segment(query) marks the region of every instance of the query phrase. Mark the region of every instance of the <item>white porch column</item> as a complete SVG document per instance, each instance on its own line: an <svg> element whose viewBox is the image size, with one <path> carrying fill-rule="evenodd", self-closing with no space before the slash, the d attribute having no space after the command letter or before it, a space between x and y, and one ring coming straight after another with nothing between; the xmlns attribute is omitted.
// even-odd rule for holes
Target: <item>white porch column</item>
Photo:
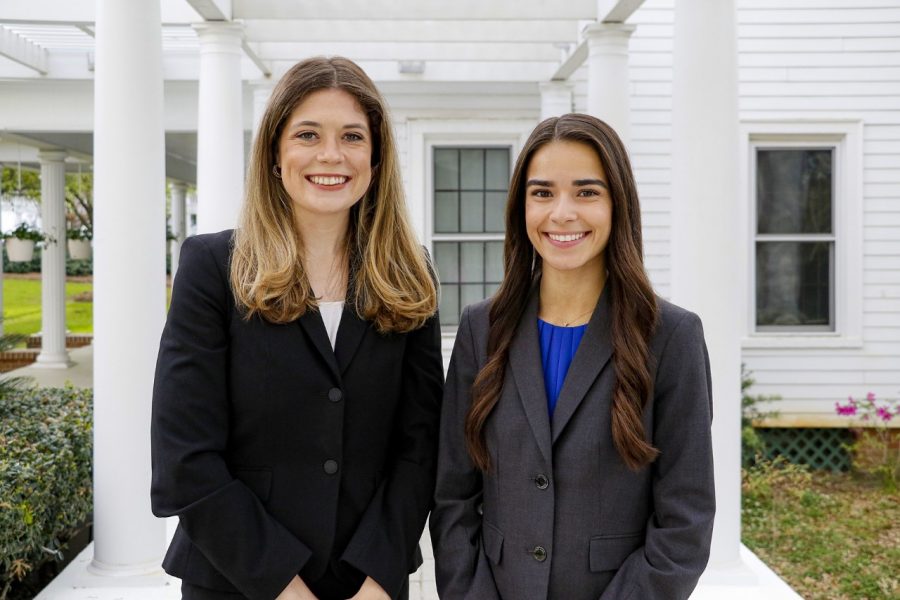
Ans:
<svg viewBox="0 0 900 600"><path fill-rule="evenodd" d="M630 88L628 70L628 41L636 26L618 23L594 23L585 28L584 35L588 42L588 113L604 121L613 127L627 146L630 141Z"/></svg>
<svg viewBox="0 0 900 600"><path fill-rule="evenodd" d="M717 507L710 571L739 565L740 523L740 327L746 301L744 232L739 229L737 68L735 0L680 0L675 3L673 103L672 262L672 291L675 302L698 313L702 319L711 362L714 400L713 434Z"/></svg>
<svg viewBox="0 0 900 600"><path fill-rule="evenodd" d="M256 84L253 88L253 121L252 125L251 138L255 141L261 120L275 85L269 82L264 83Z"/></svg>
<svg viewBox="0 0 900 600"><path fill-rule="evenodd" d="M186 237L186 194L187 184L179 181L172 181L170 188L171 216L172 232L176 238L170 242L171 265L171 275L173 282L176 273L180 254L181 245Z"/></svg>
<svg viewBox="0 0 900 600"><path fill-rule="evenodd" d="M567 81L551 81L540 83L541 103L541 121L551 117L556 117L572 112L573 108L573 84Z"/></svg>
<svg viewBox="0 0 900 600"><path fill-rule="evenodd" d="M242 86L240 66L241 56L242 26L231 22L208 22L194 25L200 41L200 56L197 169L198 218L197 233L213 232L234 227L243 197L244 176Z"/></svg>
<svg viewBox="0 0 900 600"><path fill-rule="evenodd" d="M94 213L94 555L89 571L95 575L120 577L145 575L162 581L161 561L165 547L165 523L151 514L149 495L150 481L150 421L152 385L159 340L165 317L165 195L162 50L160 0L133 2L97 0L94 111L95 202Z"/></svg>
<svg viewBox="0 0 900 600"><path fill-rule="evenodd" d="M65 283L66 271L65 179L65 164L66 152L57 150L38 152L41 165L41 197L42 229L49 239L44 242L41 258L42 344L41 351L36 360L35 366L49 368L67 368L71 365L66 348Z"/></svg>

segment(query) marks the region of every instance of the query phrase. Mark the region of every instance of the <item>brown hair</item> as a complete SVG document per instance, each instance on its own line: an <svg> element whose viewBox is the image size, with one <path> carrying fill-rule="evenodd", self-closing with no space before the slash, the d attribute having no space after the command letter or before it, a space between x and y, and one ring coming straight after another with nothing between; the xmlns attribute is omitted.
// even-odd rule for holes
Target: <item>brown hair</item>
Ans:
<svg viewBox="0 0 900 600"><path fill-rule="evenodd" d="M658 304L643 265L641 218L638 196L631 167L624 145L613 129L605 123L589 115L569 114L541 122L530 135L517 160L508 193L503 283L491 302L486 362L473 383L472 403L466 416L465 429L468 451L474 463L482 470L489 470L490 462L483 428L500 395L511 344L532 288L540 278L541 259L528 239L525 222L525 182L530 161L539 149L552 141L572 141L587 145L596 152L605 171L613 204L611 234L605 250L611 310L611 329L615 375L611 420L614 445L626 466L636 470L652 462L659 452L647 441L642 419L643 409L652 392L649 343L658 318Z"/></svg>
<svg viewBox="0 0 900 600"><path fill-rule="evenodd" d="M261 120L250 158L245 199L231 259L231 283L238 306L245 308L246 319L257 313L273 323L289 323L318 305L302 265L302 241L293 223L293 204L281 182L274 174L280 135L290 114L311 93L324 89L340 89L353 96L367 115L372 136L372 182L365 195L351 209L347 242L350 265L348 299L361 317L373 321L380 332L407 331L420 327L437 309L436 288L426 254L416 240L408 219L392 129L384 100L369 77L349 59L316 57L299 62L283 76L275 88Z"/></svg>

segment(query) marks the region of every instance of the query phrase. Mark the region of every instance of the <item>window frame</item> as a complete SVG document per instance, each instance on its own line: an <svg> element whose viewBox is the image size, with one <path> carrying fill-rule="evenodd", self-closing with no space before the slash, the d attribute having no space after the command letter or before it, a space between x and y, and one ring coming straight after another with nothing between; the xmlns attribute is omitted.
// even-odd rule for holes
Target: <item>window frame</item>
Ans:
<svg viewBox="0 0 900 600"><path fill-rule="evenodd" d="M744 194L743 229L746 233L748 262L747 279L749 295L742 344L744 348L801 348L862 347L862 145L862 123L857 121L745 121L741 123L741 184ZM832 242L833 264L831 308L834 330L817 330L808 326L795 330L757 326L756 321L756 247L757 241L776 241L783 239L813 241L820 239ZM758 149L777 149L828 148L833 150L832 177L832 234L765 234L757 234L756 158Z"/></svg>
<svg viewBox="0 0 900 600"><path fill-rule="evenodd" d="M418 206L422 212L414 216L418 231L425 245L433 255L435 242L496 241L503 241L506 233L435 233L434 212L434 149L443 147L462 148L510 148L510 178L519 153L535 124L534 120L526 119L504 120L483 119L461 120L448 120L410 119L408 125L411 152L410 157L410 187L413 199L417 195L424 199ZM456 337L457 325L442 325L442 335L447 338Z"/></svg>

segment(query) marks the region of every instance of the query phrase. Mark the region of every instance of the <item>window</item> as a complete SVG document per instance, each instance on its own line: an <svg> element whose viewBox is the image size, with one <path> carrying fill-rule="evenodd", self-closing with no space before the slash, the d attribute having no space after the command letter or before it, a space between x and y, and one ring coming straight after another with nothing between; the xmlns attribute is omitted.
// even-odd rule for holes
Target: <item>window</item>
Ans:
<svg viewBox="0 0 900 600"><path fill-rule="evenodd" d="M506 197L509 183L511 149L507 147L456 147L434 146L432 154L433 162L433 254L441 284L440 312L442 325L451 326L458 325L460 313L466 305L483 299L495 292L502 278L503 242Z"/></svg>
<svg viewBox="0 0 900 600"><path fill-rule="evenodd" d="M756 146L755 151L756 177L756 231L755 240L756 270L756 331L834 331L835 242L834 223L834 147L801 147L787 148Z"/></svg>
<svg viewBox="0 0 900 600"><path fill-rule="evenodd" d="M748 236L749 268L748 272L749 292L744 348L807 348L860 347L862 343L862 124L858 121L831 120L813 121L747 121L741 127L744 137L741 177L748 194L744 216Z"/></svg>

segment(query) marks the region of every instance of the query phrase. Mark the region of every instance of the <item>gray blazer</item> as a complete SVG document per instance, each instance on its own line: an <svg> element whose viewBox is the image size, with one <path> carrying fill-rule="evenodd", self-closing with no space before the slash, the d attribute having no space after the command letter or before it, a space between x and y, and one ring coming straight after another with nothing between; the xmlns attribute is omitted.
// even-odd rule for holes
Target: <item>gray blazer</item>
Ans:
<svg viewBox="0 0 900 600"><path fill-rule="evenodd" d="M715 508L711 435L712 408L709 363L700 320L696 315L660 299L661 320L651 341L653 396L644 413L645 430L661 453L653 464L636 472L629 470L617 454L611 436L611 399L614 382L609 292L603 292L571 365L551 421L548 415L537 326L538 294L534 290L512 343L501 396L485 426L492 471L484 475L473 466L465 447L464 420L470 404L472 382L486 361L489 300L467 307L461 318L444 393L435 506L430 519L439 595L442 599L498 600L674 600L688 598L707 563Z"/></svg>

